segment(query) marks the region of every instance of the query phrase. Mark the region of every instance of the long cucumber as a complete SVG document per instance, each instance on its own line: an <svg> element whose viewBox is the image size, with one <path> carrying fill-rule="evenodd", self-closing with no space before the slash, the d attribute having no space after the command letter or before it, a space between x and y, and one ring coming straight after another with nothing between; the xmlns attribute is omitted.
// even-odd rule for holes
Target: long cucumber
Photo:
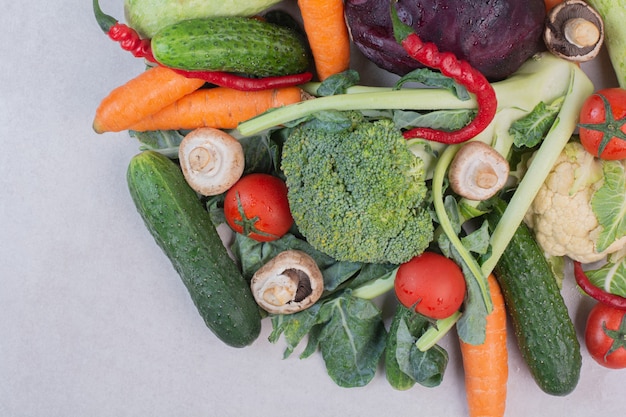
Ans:
<svg viewBox="0 0 626 417"><path fill-rule="evenodd" d="M570 317L556 280L548 262L528 227L523 222L517 229L494 269L494 273L501 288L522 356L539 387L545 392L552 395L563 396L573 391L579 380L582 361L579 343L573 323ZM488 217L489 228L493 229L501 218L507 205L504 201L498 199Z"/></svg>
<svg viewBox="0 0 626 417"><path fill-rule="evenodd" d="M259 336L261 327L261 315L248 283L225 248L215 227L197 195L186 182L180 168L171 160L162 154L152 151L145 151L131 158L127 173L127 182L131 196L145 224L157 243L169 258L189 292L190 296L209 329L222 341L233 347L243 347L249 345Z"/></svg>

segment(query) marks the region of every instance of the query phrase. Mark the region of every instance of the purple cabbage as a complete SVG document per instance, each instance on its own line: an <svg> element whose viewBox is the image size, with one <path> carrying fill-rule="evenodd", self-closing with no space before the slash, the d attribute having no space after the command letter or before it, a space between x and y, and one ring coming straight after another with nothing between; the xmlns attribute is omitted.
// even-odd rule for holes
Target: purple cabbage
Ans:
<svg viewBox="0 0 626 417"><path fill-rule="evenodd" d="M546 14L544 0L397 0L398 17L406 24L411 26L423 41L432 42L442 51L452 52L459 58L467 61L491 81L504 79L518 69L521 64L537 52L545 48L542 37ZM410 57L393 37L390 0L345 0L346 19L354 43L367 58L381 68L395 74L404 75L412 70L423 66Z"/></svg>

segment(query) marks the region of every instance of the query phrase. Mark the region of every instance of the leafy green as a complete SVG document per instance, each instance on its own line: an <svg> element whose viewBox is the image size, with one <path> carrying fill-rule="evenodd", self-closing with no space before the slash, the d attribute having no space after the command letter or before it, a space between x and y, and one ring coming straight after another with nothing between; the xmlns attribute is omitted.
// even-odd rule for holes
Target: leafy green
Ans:
<svg viewBox="0 0 626 417"><path fill-rule="evenodd" d="M455 94L460 100L469 100L470 96L466 88L456 82L451 78L444 75L440 72L427 68L420 68L414 70L403 76L396 82L394 89L399 89L406 83L413 82L422 84L429 87L434 87L449 90Z"/></svg>
<svg viewBox="0 0 626 417"><path fill-rule="evenodd" d="M562 104L563 98L562 96L549 105L542 101L537 104L530 113L512 123L509 129L509 132L513 138L514 145L518 147L526 147L530 148L534 147L540 143L554 123Z"/></svg>
<svg viewBox="0 0 626 417"><path fill-rule="evenodd" d="M308 332L308 344L300 357L305 359L319 348L326 365L328 374L337 385L344 387L362 387L373 379L384 350L387 333L385 329L381 311L373 302L352 296L349 292L341 292L316 304L312 308L287 316L272 316L273 329L269 340L274 343L283 333L288 346L284 354L288 357Z"/></svg>
<svg viewBox="0 0 626 417"><path fill-rule="evenodd" d="M129 135L137 139L140 144L140 150L152 150L157 151L172 159L178 159L178 147L184 137L184 133L176 130L158 130L156 131L149 131L143 132L133 131L129 131Z"/></svg>
<svg viewBox="0 0 626 417"><path fill-rule="evenodd" d="M360 80L360 76L358 72L354 70L347 70L341 73L332 75L324 80L317 89L316 94L319 96L328 96L346 93L347 89L357 84Z"/></svg>
<svg viewBox="0 0 626 417"><path fill-rule="evenodd" d="M614 241L626 235L626 178L624 166L620 161L604 161L603 165L604 181L602 185L594 194L591 201L592 209L599 223L602 227L602 230L596 241L596 249L599 253L607 249Z"/></svg>
<svg viewBox="0 0 626 417"><path fill-rule="evenodd" d="M610 262L595 270L587 270L586 274L592 284L603 289L609 293L621 296L626 298L626 257L615 263Z"/></svg>
<svg viewBox="0 0 626 417"><path fill-rule="evenodd" d="M442 382L448 362L448 354L444 349L437 345L425 351L419 350L416 345L417 339L426 327L410 322L416 318L406 317L402 317L397 327L396 340L396 351L395 355L400 370L411 379L420 384L427 387L433 387L437 386Z"/></svg>
<svg viewBox="0 0 626 417"><path fill-rule="evenodd" d="M439 110L423 113L413 111L395 110L393 113L393 119L394 123L398 128L425 127L450 131L458 130L470 122L475 115L475 111L466 109L459 109L455 110Z"/></svg>
<svg viewBox="0 0 626 417"><path fill-rule="evenodd" d="M381 311L371 301L358 298L346 294L322 305L318 316L325 325L320 332L317 340L329 374L338 385L344 387L356 387L366 385L374 376L385 345L386 335Z"/></svg>

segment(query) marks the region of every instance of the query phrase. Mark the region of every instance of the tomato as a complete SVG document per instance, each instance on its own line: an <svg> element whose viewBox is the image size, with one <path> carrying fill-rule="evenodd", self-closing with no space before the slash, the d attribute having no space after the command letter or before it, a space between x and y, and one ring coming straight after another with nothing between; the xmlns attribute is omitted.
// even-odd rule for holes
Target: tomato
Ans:
<svg viewBox="0 0 626 417"><path fill-rule="evenodd" d="M608 368L617 369L626 368L626 321L624 318L626 310L620 310L602 303L597 303L591 310L587 320L585 332L585 341L587 349L591 357L601 365Z"/></svg>
<svg viewBox="0 0 626 417"><path fill-rule="evenodd" d="M425 252L420 255L399 266L394 283L396 295L401 304L408 308L415 308L415 311L429 318L440 319L448 317L458 310L463 302L466 290L466 283L461 268L453 261L442 255L432 252Z"/></svg>
<svg viewBox="0 0 626 417"><path fill-rule="evenodd" d="M582 145L587 151L597 157L608 160L620 160L626 158L626 89L618 88L607 88L597 92L586 99L580 113L579 137Z"/></svg>
<svg viewBox="0 0 626 417"><path fill-rule="evenodd" d="M255 173L244 176L239 180L226 192L224 204L224 211L227 222L234 231L245 235L258 241L270 241L278 239L287 233L293 224L293 219L289 207L287 196L287 188L285 182L279 178L268 174Z"/></svg>

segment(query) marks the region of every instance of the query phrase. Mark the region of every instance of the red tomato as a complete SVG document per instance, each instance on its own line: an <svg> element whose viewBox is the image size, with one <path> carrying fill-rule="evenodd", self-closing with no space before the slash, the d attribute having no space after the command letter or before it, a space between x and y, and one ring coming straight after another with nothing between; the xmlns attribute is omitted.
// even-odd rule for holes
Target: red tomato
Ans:
<svg viewBox="0 0 626 417"><path fill-rule="evenodd" d="M608 88L599 91L587 98L581 110L579 135L581 143L587 151L597 157L608 160L617 160L626 159L626 89L618 88Z"/></svg>
<svg viewBox="0 0 626 417"><path fill-rule="evenodd" d="M399 302L408 308L415 308L415 311L429 318L440 319L448 317L460 308L465 296L466 284L461 268L453 261L442 255L432 252L424 252L424 253L399 266L395 280L395 292Z"/></svg>
<svg viewBox="0 0 626 417"><path fill-rule="evenodd" d="M293 222L287 198L287 186L280 178L267 174L254 173L244 176L228 190L225 197L224 208L226 220L232 229L236 231L258 241L270 241L278 239L288 232Z"/></svg>
<svg viewBox="0 0 626 417"><path fill-rule="evenodd" d="M592 358L601 365L608 368L617 369L626 368L626 321L624 318L626 311L614 308L602 303L597 303L591 310L587 320L585 332L585 341L587 349Z"/></svg>

